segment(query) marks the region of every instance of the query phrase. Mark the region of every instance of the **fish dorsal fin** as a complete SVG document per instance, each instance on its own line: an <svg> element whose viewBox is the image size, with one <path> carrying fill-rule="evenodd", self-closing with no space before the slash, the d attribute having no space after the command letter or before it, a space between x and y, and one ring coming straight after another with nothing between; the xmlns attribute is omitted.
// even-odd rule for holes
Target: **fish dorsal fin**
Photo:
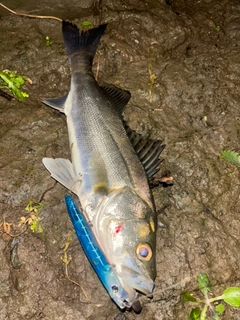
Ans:
<svg viewBox="0 0 240 320"><path fill-rule="evenodd" d="M113 85L108 85L108 84L101 86L101 88L107 97L111 102L118 110L120 114L122 114L124 109L131 97L131 95L129 91L118 88Z"/></svg>
<svg viewBox="0 0 240 320"><path fill-rule="evenodd" d="M155 173L159 171L159 168L157 168L161 161L159 158L160 155L165 146L166 145L163 145L161 140L156 140L145 138L142 137L142 135L133 130L124 122L125 129L127 133L129 139L143 166L147 175L149 183L151 182Z"/></svg>
<svg viewBox="0 0 240 320"><path fill-rule="evenodd" d="M72 163L69 160L60 158L54 158L56 159L50 158L43 158L42 162L46 168L50 173L52 177L68 189L76 194L77 194L77 186L78 182L79 182L75 176Z"/></svg>
<svg viewBox="0 0 240 320"><path fill-rule="evenodd" d="M68 94L65 95L61 97L58 97L54 98L44 99L42 102L50 107L55 109L63 113L64 113L64 108L65 104Z"/></svg>

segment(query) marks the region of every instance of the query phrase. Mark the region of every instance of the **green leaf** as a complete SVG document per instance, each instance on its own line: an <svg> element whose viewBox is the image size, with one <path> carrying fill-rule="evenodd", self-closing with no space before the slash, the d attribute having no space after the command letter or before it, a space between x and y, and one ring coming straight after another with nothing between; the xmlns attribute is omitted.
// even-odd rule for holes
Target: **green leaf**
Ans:
<svg viewBox="0 0 240 320"><path fill-rule="evenodd" d="M217 314L222 314L225 310L225 309L224 305L220 303L220 305L219 303L216 307L216 311L219 313Z"/></svg>
<svg viewBox="0 0 240 320"><path fill-rule="evenodd" d="M240 288L238 287L228 287L224 292L222 296L222 298L225 302L234 307L240 307Z"/></svg>
<svg viewBox="0 0 240 320"><path fill-rule="evenodd" d="M10 76L11 80L12 80L17 88L18 88L22 85L23 85L25 81L24 81L23 77L17 76L15 78Z"/></svg>
<svg viewBox="0 0 240 320"><path fill-rule="evenodd" d="M184 301L188 301L195 302L197 301L197 299L191 295L191 294L187 292L184 292L181 294L184 300Z"/></svg>
<svg viewBox="0 0 240 320"><path fill-rule="evenodd" d="M25 92L22 91L21 94L22 92L23 97L29 97L29 94Z"/></svg>
<svg viewBox="0 0 240 320"><path fill-rule="evenodd" d="M223 314L223 313L225 309L224 305L222 304L218 304L215 309L216 310L212 309L211 311L212 311L211 317L212 315L212 318L216 320L220 320L220 315Z"/></svg>
<svg viewBox="0 0 240 320"><path fill-rule="evenodd" d="M229 150L223 150L220 154L222 158L228 162L233 164L234 165L238 167L240 167L240 155L237 153L233 151Z"/></svg>
<svg viewBox="0 0 240 320"><path fill-rule="evenodd" d="M41 225L39 225L38 228L38 232L41 233L43 232L43 229Z"/></svg>
<svg viewBox="0 0 240 320"><path fill-rule="evenodd" d="M8 74L4 72L0 72L0 76L5 83L9 90L16 96L17 96L17 97L19 101L23 101L23 97L24 98L21 92L18 88L18 87L14 82L11 76L11 73L9 76Z"/></svg>
<svg viewBox="0 0 240 320"><path fill-rule="evenodd" d="M35 220L33 220L30 226L30 229L33 231L31 232L35 232L37 229L37 221Z"/></svg>
<svg viewBox="0 0 240 320"><path fill-rule="evenodd" d="M209 279L207 274L205 273L200 273L197 278L198 282L198 287L201 292L205 295L207 294L207 292L211 291L211 288Z"/></svg>
<svg viewBox="0 0 240 320"><path fill-rule="evenodd" d="M30 80L26 77L17 75L16 71L13 71L5 70L1 72L0 71L1 86L1 88L8 88L18 99L18 100L22 102L26 96L27 98L28 96L28 94L27 93L20 90L19 88L24 84L25 80Z"/></svg>
<svg viewBox="0 0 240 320"><path fill-rule="evenodd" d="M81 22L81 25L85 27L91 27L92 26L92 22L88 21L85 21Z"/></svg>
<svg viewBox="0 0 240 320"><path fill-rule="evenodd" d="M27 206L26 205L25 210L29 212L34 211L36 213L45 205L39 202L36 202L32 200L29 200Z"/></svg>
<svg viewBox="0 0 240 320"><path fill-rule="evenodd" d="M48 35L47 37L46 35L45 41L46 39L46 46L49 46L53 44L53 42Z"/></svg>
<svg viewBox="0 0 240 320"><path fill-rule="evenodd" d="M34 234L34 232L42 233L43 231L43 229L40 222L39 217L37 217L36 220L33 220L30 226L30 228Z"/></svg>
<svg viewBox="0 0 240 320"><path fill-rule="evenodd" d="M189 316L189 320L195 320L199 319L201 312L200 308L199 307L195 307L197 308L192 309L190 314Z"/></svg>

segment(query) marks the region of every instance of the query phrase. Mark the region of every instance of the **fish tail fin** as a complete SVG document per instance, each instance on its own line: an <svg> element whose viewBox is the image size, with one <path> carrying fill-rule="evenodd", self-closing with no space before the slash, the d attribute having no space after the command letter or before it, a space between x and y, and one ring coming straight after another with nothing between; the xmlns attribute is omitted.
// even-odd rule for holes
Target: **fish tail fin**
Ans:
<svg viewBox="0 0 240 320"><path fill-rule="evenodd" d="M101 37L105 30L107 26L107 24L100 25L99 27L95 28L92 29L85 32L84 31L80 32L77 26L69 22L63 20L62 23L62 33L64 41L65 46L69 57L74 53L82 49L86 50L89 54L90 62L92 62L97 49L97 47Z"/></svg>

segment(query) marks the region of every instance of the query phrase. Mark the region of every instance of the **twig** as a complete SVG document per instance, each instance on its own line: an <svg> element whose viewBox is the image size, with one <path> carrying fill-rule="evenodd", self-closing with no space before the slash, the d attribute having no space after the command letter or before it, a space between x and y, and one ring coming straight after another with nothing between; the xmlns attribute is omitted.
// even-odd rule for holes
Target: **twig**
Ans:
<svg viewBox="0 0 240 320"><path fill-rule="evenodd" d="M26 232L27 228L24 228L26 229L16 234L12 234L11 231L11 227L14 227L14 225L15 224L6 222L4 215L3 217L3 221L4 222L0 223L0 228L3 227L3 232L10 236L11 238L15 238L19 236L25 232Z"/></svg>
<svg viewBox="0 0 240 320"><path fill-rule="evenodd" d="M160 182L164 182L173 181L173 177L163 177L159 179Z"/></svg>
<svg viewBox="0 0 240 320"><path fill-rule="evenodd" d="M69 246L72 241L72 237L73 231L72 231L68 233L67 238L64 249L63 250L63 256L61 258L65 266L65 275L68 280L76 285L80 287L84 294L87 300L90 302L90 299L88 297L86 292L82 286L78 283L70 278L68 274L68 266L71 261L71 257L68 257L67 253Z"/></svg>
<svg viewBox="0 0 240 320"><path fill-rule="evenodd" d="M152 90L153 86L155 83L156 78L157 78L155 74L152 71L152 65L150 62L148 66L149 78L149 88L148 92L149 98L149 100L152 104L153 99L152 101Z"/></svg>
<svg viewBox="0 0 240 320"><path fill-rule="evenodd" d="M6 6L1 3L0 2L0 6L1 6L7 10L8 11L14 14L19 16L23 16L32 18L47 19L52 19L62 22L62 19L52 16L42 16L34 15L23 13L18 13L12 10Z"/></svg>
<svg viewBox="0 0 240 320"><path fill-rule="evenodd" d="M4 97L5 98L10 101L15 99L14 98L12 95L11 95L7 93L1 89L0 90L0 96Z"/></svg>

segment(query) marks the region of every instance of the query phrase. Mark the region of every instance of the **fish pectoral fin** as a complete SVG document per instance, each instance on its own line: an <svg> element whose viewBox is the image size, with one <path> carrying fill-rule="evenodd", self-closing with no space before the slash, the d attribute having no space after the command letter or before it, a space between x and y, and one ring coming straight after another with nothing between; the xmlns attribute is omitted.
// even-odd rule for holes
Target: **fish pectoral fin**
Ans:
<svg viewBox="0 0 240 320"><path fill-rule="evenodd" d="M54 98L44 99L42 102L50 107L55 109L63 113L64 113L64 108L65 104L68 94L65 95L61 97L58 97Z"/></svg>
<svg viewBox="0 0 240 320"><path fill-rule="evenodd" d="M76 180L78 179L75 176L72 163L69 160L60 158L52 159L54 158L43 158L42 162L46 168L51 174L52 177L68 189L76 194L77 194L77 184L78 186L80 182L81 183L80 179Z"/></svg>
<svg viewBox="0 0 240 320"><path fill-rule="evenodd" d="M131 95L129 91L120 89L113 85L105 84L107 85L100 86L100 87L103 91L107 97L111 102L114 106L114 107L118 109L119 113L122 114L124 110L124 109L131 97Z"/></svg>

